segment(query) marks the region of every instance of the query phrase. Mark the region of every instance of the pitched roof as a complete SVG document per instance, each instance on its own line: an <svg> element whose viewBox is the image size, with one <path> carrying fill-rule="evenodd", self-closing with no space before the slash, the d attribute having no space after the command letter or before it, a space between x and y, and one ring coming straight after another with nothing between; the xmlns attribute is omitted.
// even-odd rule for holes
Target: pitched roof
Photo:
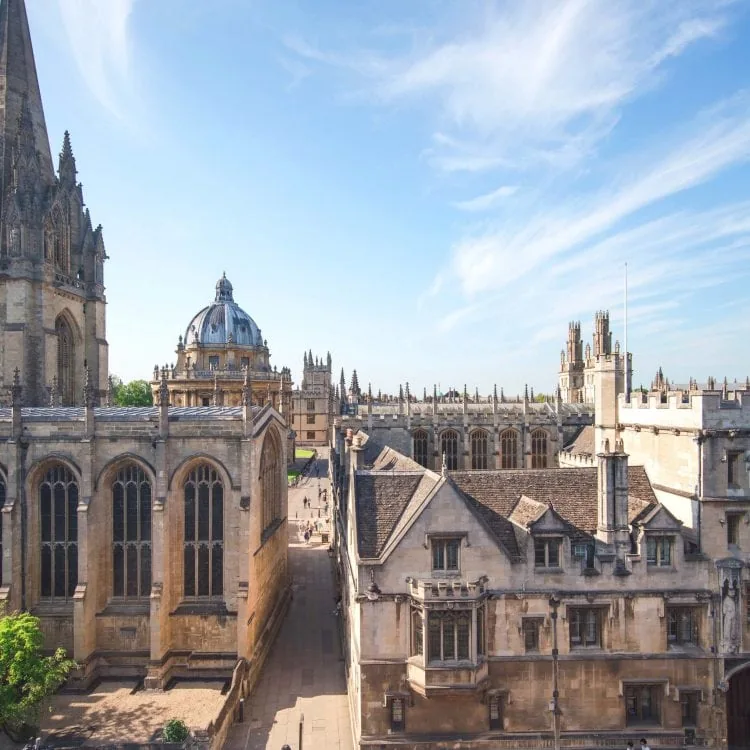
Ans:
<svg viewBox="0 0 750 750"><path fill-rule="evenodd" d="M591 534L596 531L598 516L597 494L598 490L597 468L552 468L554 469L451 472L450 477L465 495L469 497L491 526L501 533L504 529L500 519L507 522L521 496L537 503L552 504L556 512L578 530ZM657 502L644 468L636 465L628 469L629 483L629 519L634 517L650 504Z"/></svg>
<svg viewBox="0 0 750 750"><path fill-rule="evenodd" d="M586 425L579 431L573 441L564 447L564 452L575 455L587 455L592 456L595 452L595 433L593 425Z"/></svg>

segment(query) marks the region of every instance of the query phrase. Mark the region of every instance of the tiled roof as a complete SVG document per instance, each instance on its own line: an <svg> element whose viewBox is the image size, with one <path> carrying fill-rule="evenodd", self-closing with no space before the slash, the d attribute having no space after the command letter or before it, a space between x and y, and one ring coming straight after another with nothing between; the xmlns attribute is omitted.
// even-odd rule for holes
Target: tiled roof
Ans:
<svg viewBox="0 0 750 750"><path fill-rule="evenodd" d="M356 512L359 554L363 558L377 557L381 552L408 503L421 481L424 473L416 472L401 473L389 472L380 474L373 472L363 472L356 475Z"/></svg>
<svg viewBox="0 0 750 750"><path fill-rule="evenodd" d="M598 481L596 468L554 468L554 469L451 472L450 477L465 495L469 497L486 520L499 533L506 531L499 519L506 521L520 497L524 496L538 503L551 504L559 515L578 529L587 533L594 533L597 527L598 515L597 495ZM657 502L644 468L633 466L628 469L629 483L629 514L631 518L640 513L647 504Z"/></svg>
<svg viewBox="0 0 750 750"><path fill-rule="evenodd" d="M564 452L575 455L586 455L593 456L595 452L595 433L593 425L586 425L578 432L574 440L564 448Z"/></svg>
<svg viewBox="0 0 750 750"><path fill-rule="evenodd" d="M241 419L243 407L170 407L168 413L170 421L189 420ZM152 406L150 407L94 407L94 416L97 421L143 421L158 420L160 407ZM34 421L79 421L85 419L85 409L81 407L24 407L21 411L23 420ZM12 408L0 408L0 420L8 420L12 418ZM260 412L260 407L253 407L253 414Z"/></svg>

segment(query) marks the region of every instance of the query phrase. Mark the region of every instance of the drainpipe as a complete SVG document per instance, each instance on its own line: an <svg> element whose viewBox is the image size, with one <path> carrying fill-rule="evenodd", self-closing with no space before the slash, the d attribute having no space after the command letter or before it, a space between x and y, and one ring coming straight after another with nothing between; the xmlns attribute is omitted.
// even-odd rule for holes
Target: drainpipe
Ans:
<svg viewBox="0 0 750 750"><path fill-rule="evenodd" d="M550 705L553 717L554 750L560 750L559 696L558 683L559 659L557 630L558 610L560 600L553 594L548 601L551 608L550 618L552 623L553 645L552 651L553 665L553 687L552 698Z"/></svg>

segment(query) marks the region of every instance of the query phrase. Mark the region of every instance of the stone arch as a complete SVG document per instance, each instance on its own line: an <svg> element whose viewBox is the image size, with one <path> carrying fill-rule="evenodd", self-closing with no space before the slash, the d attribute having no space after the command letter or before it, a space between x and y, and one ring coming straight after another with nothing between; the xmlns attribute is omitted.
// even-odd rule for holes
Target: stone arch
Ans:
<svg viewBox="0 0 750 750"><path fill-rule="evenodd" d="M156 483L156 471L152 464L141 456L130 452L126 452L113 458L106 463L99 472L94 483L94 489L95 491L102 487L107 487L120 468L129 463L137 464L144 472L154 487Z"/></svg>
<svg viewBox="0 0 750 750"><path fill-rule="evenodd" d="M261 493L261 528L263 533L270 529L281 517L282 511L282 497L283 491L281 483L282 479L281 474L283 467L283 452L280 439L276 430L271 426L264 435L261 451L259 474L259 482Z"/></svg>
<svg viewBox="0 0 750 750"><path fill-rule="evenodd" d="M185 478L196 465L200 463L206 463L214 465L220 474L225 487L233 489L239 489L232 479L231 475L225 464L219 459L207 453L198 452L183 459L174 470L169 478L168 490L171 491L174 486L179 486L184 482Z"/></svg>
<svg viewBox="0 0 750 750"><path fill-rule="evenodd" d="M479 428L472 431L470 435L471 457L471 466L472 470L485 470L489 468L489 434L486 429Z"/></svg>
<svg viewBox="0 0 750 750"><path fill-rule="evenodd" d="M77 373L77 351L81 340L80 333L74 319L66 309L57 316L55 323L55 331L57 342L57 366L56 370L57 382L57 391L59 395L61 406L73 406L78 402L76 390L78 382Z"/></svg>
<svg viewBox="0 0 750 750"><path fill-rule="evenodd" d="M745 662L728 671L725 676L726 691L726 707L727 739L728 747L744 750L750 747L750 662Z"/></svg>
<svg viewBox="0 0 750 750"><path fill-rule="evenodd" d="M46 455L32 463L27 471L26 478L26 485L27 497L39 482L39 478L52 464L61 464L70 470L74 475L80 484L82 480L82 472L80 467L73 458L66 454L55 452Z"/></svg>

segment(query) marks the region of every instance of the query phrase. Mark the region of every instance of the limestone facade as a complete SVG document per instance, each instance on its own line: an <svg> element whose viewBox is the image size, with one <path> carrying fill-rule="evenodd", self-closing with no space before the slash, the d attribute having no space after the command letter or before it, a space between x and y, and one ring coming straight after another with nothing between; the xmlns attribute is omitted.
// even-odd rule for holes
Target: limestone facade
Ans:
<svg viewBox="0 0 750 750"><path fill-rule="evenodd" d="M303 355L303 376L300 387L292 392L292 417L291 424L296 436L296 441L298 445L321 446L328 445L335 405L335 396L331 378L332 372L332 359L329 351L325 360L321 357L313 357L312 350Z"/></svg>
<svg viewBox="0 0 750 750"><path fill-rule="evenodd" d="M718 747L723 734L723 700L715 667L721 639L721 600L713 586L713 562L687 552L682 523L656 498L643 468L630 466L621 444L607 445L593 468L434 472L337 421L332 458L339 572L341 577L350 699L359 747L375 749L385 744L430 750L458 740L465 749L546 746L613 747L645 735L657 746L675 746L695 740ZM750 643L750 633L743 617L740 629L743 643Z"/></svg>
<svg viewBox="0 0 750 750"><path fill-rule="evenodd" d="M56 173L53 168L24 0L2 0L0 12L0 404L9 404L15 369L22 374L26 405L80 405L87 370L97 404L105 398L108 373L108 348L106 339L103 267L106 256L101 226L94 226L84 199L69 135L65 132Z"/></svg>
<svg viewBox="0 0 750 750"><path fill-rule="evenodd" d="M415 399L411 396L408 384L394 400L383 403L372 397L372 391L355 405L348 404L341 418L341 429L362 430L378 441L412 458L423 467L440 471L445 457L449 470L543 468L555 466L559 450L575 437L581 428L593 422L593 409L583 404L565 404L559 398L542 402L535 401L529 394L510 400L496 390L487 398L476 393L470 397L465 388L462 395L439 396L435 386L432 398Z"/></svg>
<svg viewBox="0 0 750 750"><path fill-rule="evenodd" d="M253 405L269 404L288 418L291 412L292 381L290 368L271 368L269 347L256 323L234 300L233 286L225 274L216 282L214 302L200 310L187 325L184 336L179 335L174 365L155 366L151 384L155 399L161 382L162 373L166 373L170 402L173 406L236 406L242 404L242 394L245 378L250 378Z"/></svg>
<svg viewBox="0 0 750 750"><path fill-rule="evenodd" d="M95 408L90 397L85 408L21 408L20 383L14 389L14 407L0 409L1 601L11 610L26 609L40 617L47 647L63 646L79 664L76 682L83 687L102 676L138 676L145 678L147 687L163 687L174 677L229 676L239 658L255 662L265 655L290 594L287 566L286 424L271 405L209 408L169 407L163 381L162 406L142 408Z"/></svg>

